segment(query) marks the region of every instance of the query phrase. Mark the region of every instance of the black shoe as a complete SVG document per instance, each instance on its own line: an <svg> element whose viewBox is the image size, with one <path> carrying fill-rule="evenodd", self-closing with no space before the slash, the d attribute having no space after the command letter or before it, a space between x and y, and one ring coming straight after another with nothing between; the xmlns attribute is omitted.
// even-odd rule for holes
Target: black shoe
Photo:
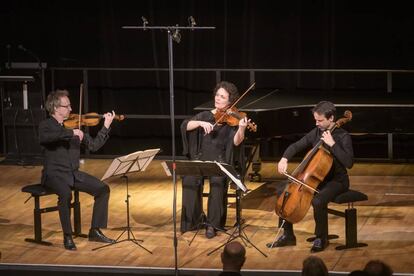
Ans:
<svg viewBox="0 0 414 276"><path fill-rule="evenodd" d="M104 235L99 228L91 228L89 232L89 233L88 237L89 241L99 242L106 243L115 243L115 240L109 238Z"/></svg>
<svg viewBox="0 0 414 276"><path fill-rule="evenodd" d="M296 237L293 235L285 235L285 234L280 237L279 238L276 242L272 243L268 243L265 245L269 248L281 247L288 246L292 246L296 245Z"/></svg>
<svg viewBox="0 0 414 276"><path fill-rule="evenodd" d="M216 231L212 226L208 226L206 229L205 236L209 239L211 239L215 237L216 235Z"/></svg>
<svg viewBox="0 0 414 276"><path fill-rule="evenodd" d="M322 251L328 246L329 242L327 239L316 238L313 243L313 245L311 249L311 253L319 252Z"/></svg>
<svg viewBox="0 0 414 276"><path fill-rule="evenodd" d="M65 249L75 251L73 250L77 250L76 246L72 238L72 235L70 234L64 234L64 245Z"/></svg>

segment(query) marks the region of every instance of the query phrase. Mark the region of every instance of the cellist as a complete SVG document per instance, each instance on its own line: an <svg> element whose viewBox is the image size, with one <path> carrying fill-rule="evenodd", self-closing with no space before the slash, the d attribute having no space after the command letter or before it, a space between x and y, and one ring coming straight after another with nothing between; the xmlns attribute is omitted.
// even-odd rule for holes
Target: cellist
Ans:
<svg viewBox="0 0 414 276"><path fill-rule="evenodd" d="M321 139L325 147L333 155L333 163L331 169L324 179L319 185L317 189L320 193L315 193L312 202L314 213L316 239L314 241L311 250L312 253L322 251L328 246L328 214L327 205L331 201L338 195L349 189L349 177L347 172L353 165L353 150L351 138L348 132L341 128L337 128L332 133L328 130L334 126L336 117L336 109L333 103L326 101L321 101L312 109L312 113L315 120L316 127L314 128L298 141L292 144L287 148L278 164L278 172L282 174L287 172L288 161L298 153L302 151L314 147ZM279 247L296 245L296 238L293 231L293 225L286 220L283 225L284 232L275 243L267 243L267 247Z"/></svg>

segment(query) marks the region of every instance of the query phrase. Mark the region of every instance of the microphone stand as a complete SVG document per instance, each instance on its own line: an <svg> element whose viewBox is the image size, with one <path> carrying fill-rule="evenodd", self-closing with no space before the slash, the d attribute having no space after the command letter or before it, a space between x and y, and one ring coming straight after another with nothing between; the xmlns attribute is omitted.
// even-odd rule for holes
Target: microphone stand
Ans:
<svg viewBox="0 0 414 276"><path fill-rule="evenodd" d="M172 134L172 158L173 168L172 172L173 182L173 231L174 235L173 239L174 247L175 275L179 275L178 270L178 257L177 250L178 244L177 240L176 217L176 210L177 188L176 165L175 133L175 125L174 102L174 92L173 59L173 40L178 43L181 41L181 37L180 30L200 30L215 29L215 27L195 27L196 24L193 17L191 20L190 26L186 27L174 26L147 26L148 22L145 17L141 17L143 24L142 26L123 26L122 29L130 29L145 30L166 30L168 37L168 47L169 69L169 82L170 104L171 136Z"/></svg>
<svg viewBox="0 0 414 276"><path fill-rule="evenodd" d="M44 69L46 68L43 68L41 60L34 52L29 49L26 48L22 45L18 45L18 49L22 50L36 60L38 64L38 71L37 73L41 81L41 94L40 96L41 104L40 106L42 110L43 108L44 100L46 96L45 85L45 80Z"/></svg>

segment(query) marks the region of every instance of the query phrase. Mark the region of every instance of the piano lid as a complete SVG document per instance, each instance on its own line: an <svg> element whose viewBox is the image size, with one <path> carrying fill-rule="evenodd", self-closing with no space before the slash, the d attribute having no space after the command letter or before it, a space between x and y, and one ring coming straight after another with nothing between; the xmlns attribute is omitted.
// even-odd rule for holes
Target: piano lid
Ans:
<svg viewBox="0 0 414 276"><path fill-rule="evenodd" d="M22 76L4 75L0 75L0 82L32 82L34 81L34 77L32 76Z"/></svg>
<svg viewBox="0 0 414 276"><path fill-rule="evenodd" d="M304 107L312 107L322 100L331 101L338 107L399 107L414 107L414 92L392 92L392 93L376 91L327 91L323 92L310 90L290 91L276 89L272 91L263 91L254 90L243 98L237 106L238 110L249 112L257 112ZM196 110L209 110L214 108L214 101L212 100L194 108Z"/></svg>
<svg viewBox="0 0 414 276"><path fill-rule="evenodd" d="M414 93L410 92L400 93L394 92L390 93L375 91L328 91L324 92L316 91L282 91L276 90L270 91L260 91L254 90L237 104L238 109L247 113L249 118L257 124L258 128L256 133L248 133L252 137L273 137L292 134L305 133L314 127L314 121L311 115L311 109L320 101L325 100L333 102L337 108L337 114L338 118L342 116L343 112L348 109L353 113L353 118L351 122L343 127L353 133L414 133L414 125L409 123L414 114ZM210 110L214 108L214 102L210 101L195 108L195 110Z"/></svg>

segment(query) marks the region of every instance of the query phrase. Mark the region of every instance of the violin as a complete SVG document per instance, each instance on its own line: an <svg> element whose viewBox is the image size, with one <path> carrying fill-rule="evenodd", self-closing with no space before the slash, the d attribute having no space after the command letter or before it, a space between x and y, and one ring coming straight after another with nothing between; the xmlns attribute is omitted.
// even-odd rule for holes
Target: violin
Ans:
<svg viewBox="0 0 414 276"><path fill-rule="evenodd" d="M225 123L231 126L237 126L239 125L239 121L247 116L247 114L243 112L238 111L236 107L232 107L225 110L217 110L214 116L216 124L221 124ZM257 125L253 122L248 122L247 128L251 131L254 132L258 131L257 130Z"/></svg>
<svg viewBox="0 0 414 276"><path fill-rule="evenodd" d="M276 203L275 210L277 215L293 224L299 222L304 218L310 207L314 194L318 192L317 187L324 179L329 172L333 163L333 157L329 151L325 147L321 139L306 155L302 161L292 174L284 173L290 181L283 192L278 198ZM337 120L330 130L332 132L337 128L352 120L352 112L347 110L344 114L344 118Z"/></svg>
<svg viewBox="0 0 414 276"><path fill-rule="evenodd" d="M79 114L73 114L73 113L69 115L69 117L63 123L66 128L71 129L77 128L80 126L94 126L98 125L101 119L104 118L102 114L94 113L87 113L80 116ZM120 121L124 120L126 116L122 115L115 115L114 119Z"/></svg>

